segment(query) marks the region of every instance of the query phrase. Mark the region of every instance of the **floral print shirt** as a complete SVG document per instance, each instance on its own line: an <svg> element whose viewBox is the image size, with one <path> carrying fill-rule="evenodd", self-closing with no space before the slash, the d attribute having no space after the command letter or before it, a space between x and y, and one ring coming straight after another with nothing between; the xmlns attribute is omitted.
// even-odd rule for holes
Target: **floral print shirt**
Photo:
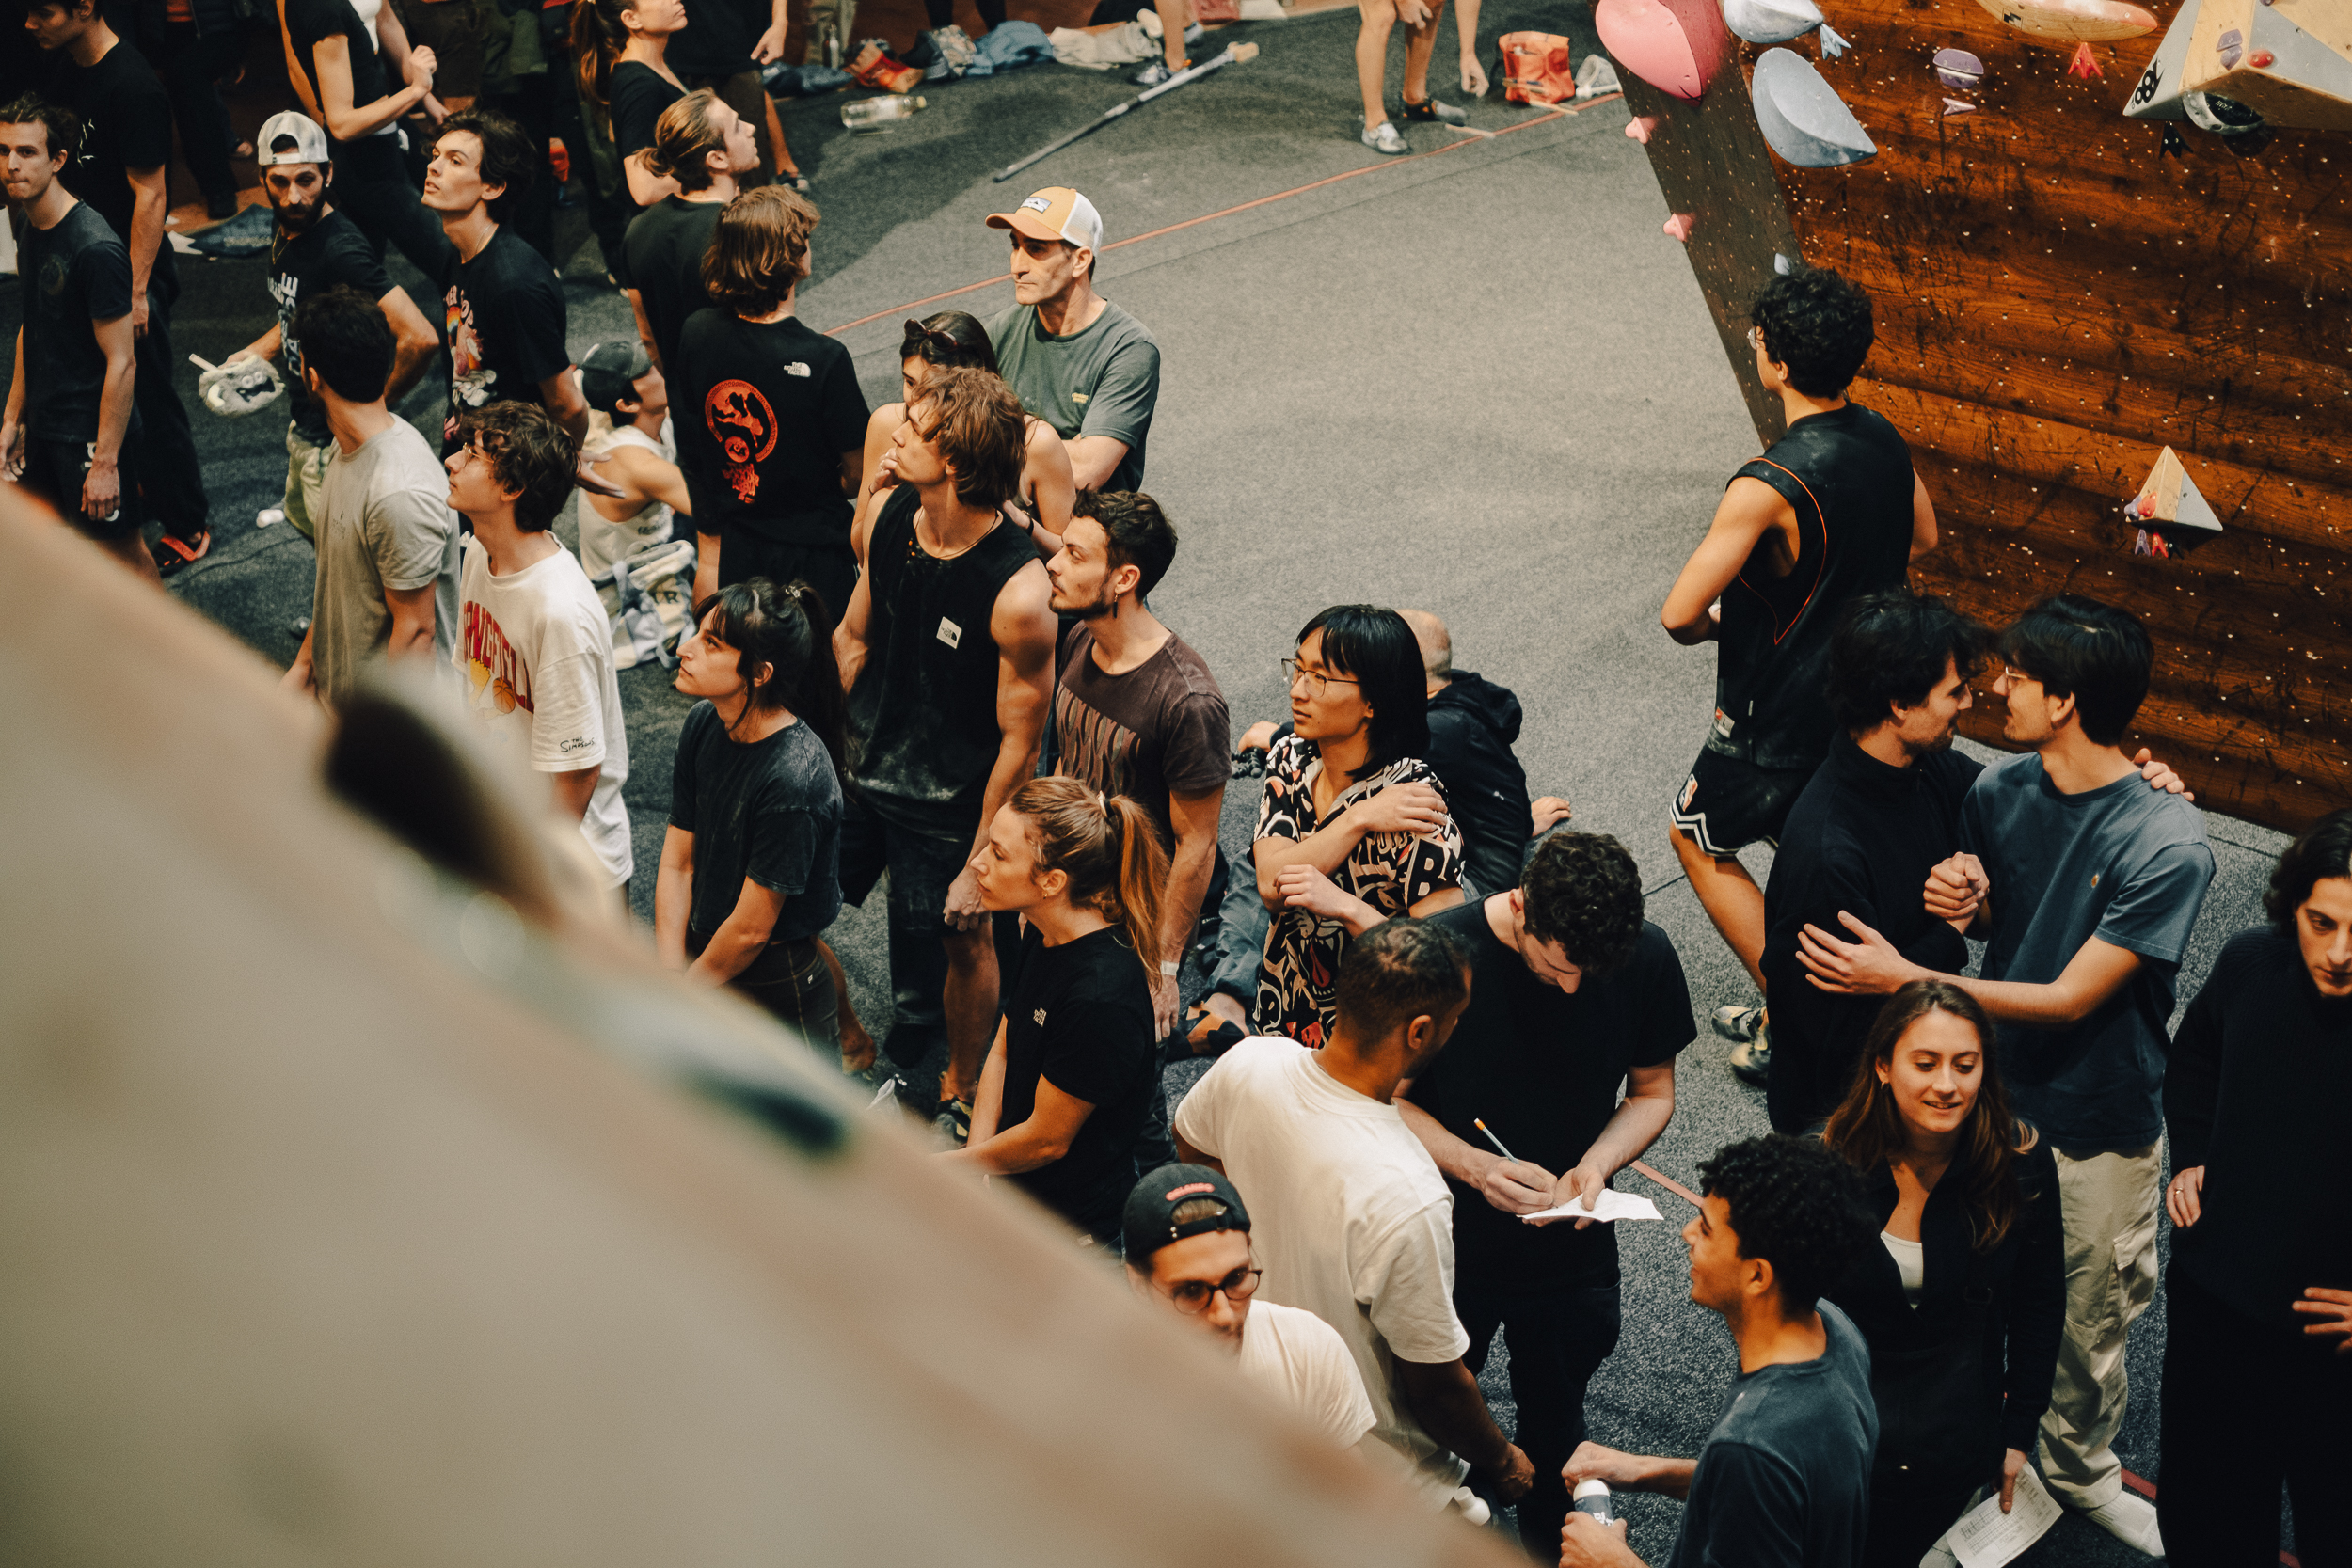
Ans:
<svg viewBox="0 0 2352 1568"><path fill-rule="evenodd" d="M1333 1023L1337 972L1349 934L1344 925L1300 909L1274 912L1258 978L1255 1023L1262 1034L1289 1036L1314 1050L1324 1045ZM1392 918L1432 894L1460 884L1464 853L1460 831L1450 815L1440 833L1425 836L1391 832L1366 834L1330 878L1336 886ZM1343 790L1320 819L1314 814L1313 784L1323 766L1312 743L1286 735L1272 747L1254 838L1304 839L1336 819L1344 809L1395 784L1424 784L1445 793L1436 772L1418 758L1400 759Z"/></svg>

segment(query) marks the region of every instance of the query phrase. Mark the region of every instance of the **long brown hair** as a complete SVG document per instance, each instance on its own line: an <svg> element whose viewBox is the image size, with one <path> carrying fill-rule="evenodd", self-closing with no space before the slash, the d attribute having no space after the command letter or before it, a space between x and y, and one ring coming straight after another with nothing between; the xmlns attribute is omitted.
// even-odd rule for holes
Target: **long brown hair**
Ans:
<svg viewBox="0 0 2352 1568"><path fill-rule="evenodd" d="M1890 997L1873 1022L1847 1097L1829 1118L1822 1139L1861 1171L1874 1171L1904 1151L1909 1138L1890 1084L1881 1082L1876 1068L1891 1062L1910 1026L1931 1012L1947 1012L1967 1022L1978 1037L1981 1074L1976 1099L1960 1131L1955 1155L1942 1180L1960 1182L1973 1248L1983 1253L1998 1245L2017 1218L2022 1200L2015 1158L2034 1145L2035 1132L2013 1117L1997 1070L1994 1024L1978 1001L1959 987L1944 980L1918 980L1904 985Z"/></svg>
<svg viewBox="0 0 2352 1568"><path fill-rule="evenodd" d="M758 186L738 195L722 209L700 269L705 291L717 307L743 318L762 317L776 309L809 271L809 237L819 220L818 211L805 198L782 186Z"/></svg>
<svg viewBox="0 0 2352 1568"><path fill-rule="evenodd" d="M1015 790L1007 803L1026 821L1039 872L1061 871L1069 878L1068 899L1074 907L1091 908L1123 929L1152 982L1159 981L1161 956L1159 928L1162 891L1168 878L1168 861L1150 815L1132 799L1105 796L1081 781L1064 775L1032 779Z"/></svg>
<svg viewBox="0 0 2352 1568"><path fill-rule="evenodd" d="M608 108L610 74L618 57L628 42L628 30L621 19L623 10L630 8L626 0L575 0L572 10L571 43L580 83L587 97L596 105Z"/></svg>

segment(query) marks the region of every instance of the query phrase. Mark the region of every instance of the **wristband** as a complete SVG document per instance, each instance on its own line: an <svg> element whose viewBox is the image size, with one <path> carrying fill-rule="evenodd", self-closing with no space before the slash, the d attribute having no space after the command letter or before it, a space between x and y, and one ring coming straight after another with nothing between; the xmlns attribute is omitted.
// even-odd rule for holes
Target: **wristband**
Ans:
<svg viewBox="0 0 2352 1568"><path fill-rule="evenodd" d="M1161 974L1168 977L1176 977L1180 971L1180 962L1164 960L1158 965Z"/></svg>

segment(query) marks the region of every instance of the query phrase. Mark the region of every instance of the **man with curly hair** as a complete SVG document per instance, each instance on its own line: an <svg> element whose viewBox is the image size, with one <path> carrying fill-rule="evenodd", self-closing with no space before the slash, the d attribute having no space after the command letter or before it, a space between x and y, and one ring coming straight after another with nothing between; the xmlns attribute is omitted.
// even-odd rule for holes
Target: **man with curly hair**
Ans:
<svg viewBox="0 0 2352 1568"><path fill-rule="evenodd" d="M1756 842L1775 844L1795 798L1828 753L1837 726L1822 692L1830 640L1848 605L1860 594L1906 585L1908 563L1937 543L1934 509L1892 423L1845 396L1873 342L1869 296L1832 270L1803 268L1774 279L1754 302L1749 338L1760 379L1780 397L1787 432L1766 453L1736 471L1707 533L1675 581L1661 620L1678 643L1719 642L1716 709L1703 749L1670 807L1670 841L1701 903L1760 991L1766 925L1764 895L1737 856ZM1717 1013L1717 1030L1740 1042L1733 1066L1744 1079L1761 1084L1768 1044L1761 1007L1732 1006Z"/></svg>
<svg viewBox="0 0 2352 1568"><path fill-rule="evenodd" d="M1454 1303L1470 1339L1469 1365L1483 1366L1498 1329L1505 1332L1519 1441L1535 1468L1536 1485L1518 1505L1519 1540L1534 1556L1549 1559L1570 1500L1560 1469L1584 1434L1584 1388L1617 1342L1621 1319L1615 1227L1585 1221L1529 1225L1518 1217L1598 1194L1665 1130L1674 1109L1674 1057L1694 1036L1684 973L1667 935L1645 920L1638 871L1629 853L1613 837L1564 831L1546 839L1530 859L1518 887L1427 917L1469 953L1474 979L1470 1003L1448 1051L1423 1069L1400 1105L1406 1121L1444 1174L1453 1196L1452 1227L1457 1268ZM1489 1138L1499 1138L1518 1159L1499 1154Z"/></svg>
<svg viewBox="0 0 2352 1568"><path fill-rule="evenodd" d="M1727 1146L1699 1166L1704 1202L1680 1234L1690 1256L1691 1299L1723 1317L1734 1338L1740 1367L1720 1418L1695 1460L1629 1454L1587 1441L1565 1465L1569 1483L1596 1478L1614 1490L1654 1492L1686 1500L1687 1507L1668 1568L1735 1562L1745 1568L1851 1568L1862 1560L1867 1518L1867 1481L1879 1435L1867 1344L1855 1325L1835 1306L1818 1300L1878 1230L1855 1170L1820 1142L1767 1134ZM1587 1514L1571 1513L1560 1531L1561 1568L1642 1568L1626 1542L1624 1522L1604 1526Z"/></svg>

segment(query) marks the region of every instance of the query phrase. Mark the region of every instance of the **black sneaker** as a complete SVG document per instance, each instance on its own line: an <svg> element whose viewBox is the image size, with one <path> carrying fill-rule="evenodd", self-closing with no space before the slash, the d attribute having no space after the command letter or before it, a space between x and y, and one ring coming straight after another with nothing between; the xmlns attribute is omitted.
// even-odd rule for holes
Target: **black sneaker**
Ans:
<svg viewBox="0 0 2352 1568"><path fill-rule="evenodd" d="M1418 103L1406 100L1401 101L1400 119L1407 122L1440 122L1450 125L1466 125L1469 118L1466 110L1438 101L1433 96Z"/></svg>

